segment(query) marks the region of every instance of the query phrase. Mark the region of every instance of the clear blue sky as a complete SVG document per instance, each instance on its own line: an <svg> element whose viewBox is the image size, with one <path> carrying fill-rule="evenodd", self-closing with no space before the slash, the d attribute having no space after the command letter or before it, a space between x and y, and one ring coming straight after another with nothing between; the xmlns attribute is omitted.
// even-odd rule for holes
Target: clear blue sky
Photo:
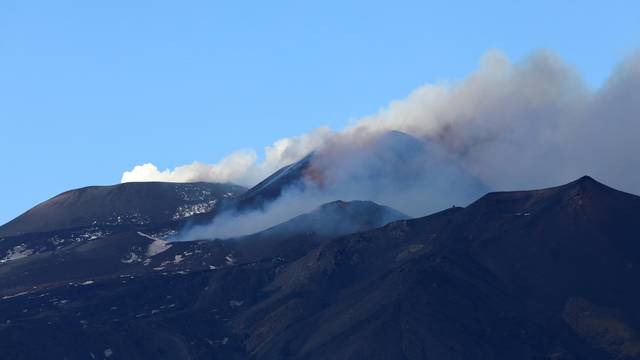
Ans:
<svg viewBox="0 0 640 360"><path fill-rule="evenodd" d="M0 165L2 169L0 192L0 224L41 201L70 188L119 182L121 173L139 163L152 162L163 168L199 161L215 162L236 148L260 148L281 137L295 135L326 124L338 130L350 119L375 112L391 100L403 97L424 82L462 78L476 67L482 54L489 48L503 49L510 58L519 59L537 48L549 48L577 67L591 86L598 87L614 65L640 45L640 3L636 1L310 1L136 1L126 0L58 1L1 0L0 7Z"/></svg>

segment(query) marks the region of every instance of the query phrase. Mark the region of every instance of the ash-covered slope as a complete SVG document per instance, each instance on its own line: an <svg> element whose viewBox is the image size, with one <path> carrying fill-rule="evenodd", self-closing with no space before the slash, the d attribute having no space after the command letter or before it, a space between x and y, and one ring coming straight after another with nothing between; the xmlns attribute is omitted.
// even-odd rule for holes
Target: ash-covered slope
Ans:
<svg viewBox="0 0 640 360"><path fill-rule="evenodd" d="M259 209L264 207L265 205L281 196L284 191L288 189L304 190L308 172L314 157L313 152L304 158L292 164L286 166L280 169L244 193L239 199L237 206L238 210L255 209Z"/></svg>
<svg viewBox="0 0 640 360"><path fill-rule="evenodd" d="M45 286L73 281L82 282L88 280L130 274L143 274L153 272L195 271L263 260L270 261L275 258L291 260L302 256L326 239L381 226L391 221L403 219L407 216L392 209L371 202L361 201L347 202L337 201L322 206L312 212L298 216L286 222L261 232L235 239L204 241L167 242L166 230L159 230L151 223L148 229L139 224L135 229L125 226L96 226L75 229L33 233L0 238L0 296L34 286Z"/></svg>
<svg viewBox="0 0 640 360"><path fill-rule="evenodd" d="M318 237L316 241L300 241L300 236L283 239L276 227L253 238L272 244L252 253L238 244L251 244L251 237L229 241L204 241L172 244L146 267L143 260L119 275L86 278L4 291L0 296L0 334L4 356L14 359L62 358L81 359L92 357L178 359L639 359L640 351L640 291L636 284L640 274L640 197L616 191L586 177L560 187L533 191L490 193L466 208L452 208L423 218L396 221L379 228L337 237ZM341 208L340 202L328 205L329 209ZM300 242L308 246L291 252Z"/></svg>
<svg viewBox="0 0 640 360"><path fill-rule="evenodd" d="M498 359L640 359L640 289L635 285L640 274L640 224L637 217L640 210L640 197L613 190L586 177L561 187L536 191L489 194L465 209L454 209L424 218L395 223L380 229L344 237L328 242L280 272L265 288L269 297L235 319L234 327L246 336L247 350L257 358L276 359L284 353L292 358L319 359L323 358Z"/></svg>
<svg viewBox="0 0 640 360"><path fill-rule="evenodd" d="M110 186L93 186L67 191L34 207L10 222L0 227L0 236L8 236L29 233L94 226L113 225L140 225L165 223L182 219L197 214L211 211L243 193L246 189L240 186L231 184L197 183L175 183L146 182L142 183L126 183Z"/></svg>
<svg viewBox="0 0 640 360"><path fill-rule="evenodd" d="M240 309L245 301L237 292L252 288L258 296L260 280L270 278L279 265L294 261L332 236L368 229L405 216L395 210L369 202L335 202L321 207L311 213L302 215L262 233L258 233L239 239L209 241L167 242L155 236L153 225L147 233L126 227L97 227L26 234L0 238L0 290L0 330L2 357L18 359L64 358L71 359L102 358L149 358L172 359L207 358L247 358L242 349L227 333L229 309ZM210 283L221 275L221 284ZM197 336L197 341L186 340ZM325 221L323 229L317 226ZM338 224L326 223L336 220Z"/></svg>

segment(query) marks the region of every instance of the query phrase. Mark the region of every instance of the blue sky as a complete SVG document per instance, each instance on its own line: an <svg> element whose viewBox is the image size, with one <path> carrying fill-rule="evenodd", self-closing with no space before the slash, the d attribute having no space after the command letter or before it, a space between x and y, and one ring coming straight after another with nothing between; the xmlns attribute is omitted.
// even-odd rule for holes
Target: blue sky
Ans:
<svg viewBox="0 0 640 360"><path fill-rule="evenodd" d="M461 79L473 70L486 50L500 48L512 59L522 58L535 49L548 48L576 67L592 87L598 87L615 65L640 45L640 3L633 1L499 1L321 1L222 2L218 1L49 1L3 0L0 4L0 156L2 172L0 223L6 222L37 203L65 190L88 185L119 183L122 172L142 163L152 162L162 169L196 161L215 162L238 148L261 148L282 137L299 134L324 125L338 130L350 120L371 113L427 82Z"/></svg>

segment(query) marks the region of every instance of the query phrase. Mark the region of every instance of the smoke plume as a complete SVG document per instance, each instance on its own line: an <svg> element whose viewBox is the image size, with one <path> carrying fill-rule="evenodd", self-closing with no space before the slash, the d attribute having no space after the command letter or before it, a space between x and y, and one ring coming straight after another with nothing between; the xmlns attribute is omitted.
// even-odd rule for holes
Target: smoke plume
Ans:
<svg viewBox="0 0 640 360"><path fill-rule="evenodd" d="M377 201L414 216L453 204L463 205L484 191L536 188L560 184L588 174L610 185L629 192L640 193L640 91L640 55L632 56L619 65L601 88L594 90L587 87L576 70L548 51L540 51L519 62L511 63L501 52L491 51L484 56L477 70L461 82L424 85L412 92L406 99L392 102L378 113L361 119L341 131L322 129L297 137L279 140L265 149L264 160L259 160L255 151L243 151L235 153L213 165L196 163L161 172L151 164L141 165L123 174L122 181L225 181L253 185L277 169L300 159L312 151L317 154L313 167L321 170L320 184L327 181L341 185L327 188L308 186L306 190L289 194L272 207L291 208L293 213L279 216L297 215L302 209L290 204L307 202L310 210L320 201L361 199ZM389 131L401 131L420 141L425 148L418 151L389 145ZM393 152L415 151L408 162L402 157L384 157ZM252 216L255 223L271 224L275 220L263 210L264 223Z"/></svg>
<svg viewBox="0 0 640 360"><path fill-rule="evenodd" d="M197 162L187 165L179 166L171 170L167 169L160 171L154 164L150 163L135 166L132 170L123 172L121 183L130 182L159 181L170 182L230 182L246 186L252 186L272 173L282 167L298 160L323 144L333 133L327 128L319 128L307 134L295 137L281 139L264 149L264 161L258 161L258 155L255 150L245 149L234 152L215 164L208 164Z"/></svg>

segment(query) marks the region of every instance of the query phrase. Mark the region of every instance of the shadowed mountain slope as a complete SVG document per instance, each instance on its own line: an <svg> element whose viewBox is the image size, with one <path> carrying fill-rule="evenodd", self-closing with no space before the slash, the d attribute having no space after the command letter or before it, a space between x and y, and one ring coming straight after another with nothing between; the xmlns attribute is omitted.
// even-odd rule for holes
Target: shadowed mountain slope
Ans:
<svg viewBox="0 0 640 360"><path fill-rule="evenodd" d="M234 325L248 336L247 349L258 358L275 359L285 352L293 358L318 359L322 358L499 359L634 359L640 357L640 309L640 291L633 280L640 276L640 224L637 220L640 198L611 189L587 177L564 186L536 191L489 194L465 209L456 209L424 218L394 223L383 228L346 236L324 244L279 273L266 289L272 295L238 318Z"/></svg>
<svg viewBox="0 0 640 360"><path fill-rule="evenodd" d="M192 271L223 267L229 265L276 259L280 261L300 257L326 239L378 227L392 221L406 218L406 216L390 208L366 201L343 202L338 201L324 205L309 213L298 216L288 221L261 232L235 239L170 242L163 239L167 235L165 230L158 232L152 225L147 232L140 231L140 224L135 230L125 226L95 226L84 228L35 233L0 238L0 295L7 291L58 283L123 275L170 271Z"/></svg>
<svg viewBox="0 0 640 360"><path fill-rule="evenodd" d="M8 223L0 227L0 236L5 236L91 226L131 224L140 225L163 223L179 220L201 213L210 212L243 193L246 189L240 186L229 184L197 183L173 183L147 182L145 183L126 183L110 186L92 186L65 192L36 206Z"/></svg>
<svg viewBox="0 0 640 360"><path fill-rule="evenodd" d="M244 193L239 199L237 206L239 210L262 208L267 204L281 196L284 191L288 189L304 190L305 186L305 182L310 165L314 157L313 152L304 158L292 164L286 166L280 169Z"/></svg>
<svg viewBox="0 0 640 360"><path fill-rule="evenodd" d="M282 231L306 223L306 219L325 219L325 215L310 214L244 239L173 243L146 267L142 258L137 265L141 270L110 276L77 278L72 281L3 290L0 302L0 332L4 355L13 359L36 359L46 357L77 359L96 357L177 359L590 359L640 359L640 291L636 284L640 274L640 198L607 187L586 176L571 183L546 190L489 193L466 208L455 207L423 218L396 221L381 227L334 237L318 237L293 255L280 256L300 244L300 236L282 237ZM342 212L344 203L336 202L316 211ZM251 254L238 244L269 244ZM31 255L0 264L0 270L14 262L39 261ZM354 204L354 209L369 209L370 204ZM121 234L121 245L131 241Z"/></svg>
<svg viewBox="0 0 640 360"><path fill-rule="evenodd" d="M289 260L303 255L324 240L352 233L364 231L383 226L390 222L408 218L407 216L391 208L368 201L335 201L323 205L309 213L303 214L281 224L257 233L233 239L225 240L232 243L246 259L258 259L262 257L277 256Z"/></svg>

